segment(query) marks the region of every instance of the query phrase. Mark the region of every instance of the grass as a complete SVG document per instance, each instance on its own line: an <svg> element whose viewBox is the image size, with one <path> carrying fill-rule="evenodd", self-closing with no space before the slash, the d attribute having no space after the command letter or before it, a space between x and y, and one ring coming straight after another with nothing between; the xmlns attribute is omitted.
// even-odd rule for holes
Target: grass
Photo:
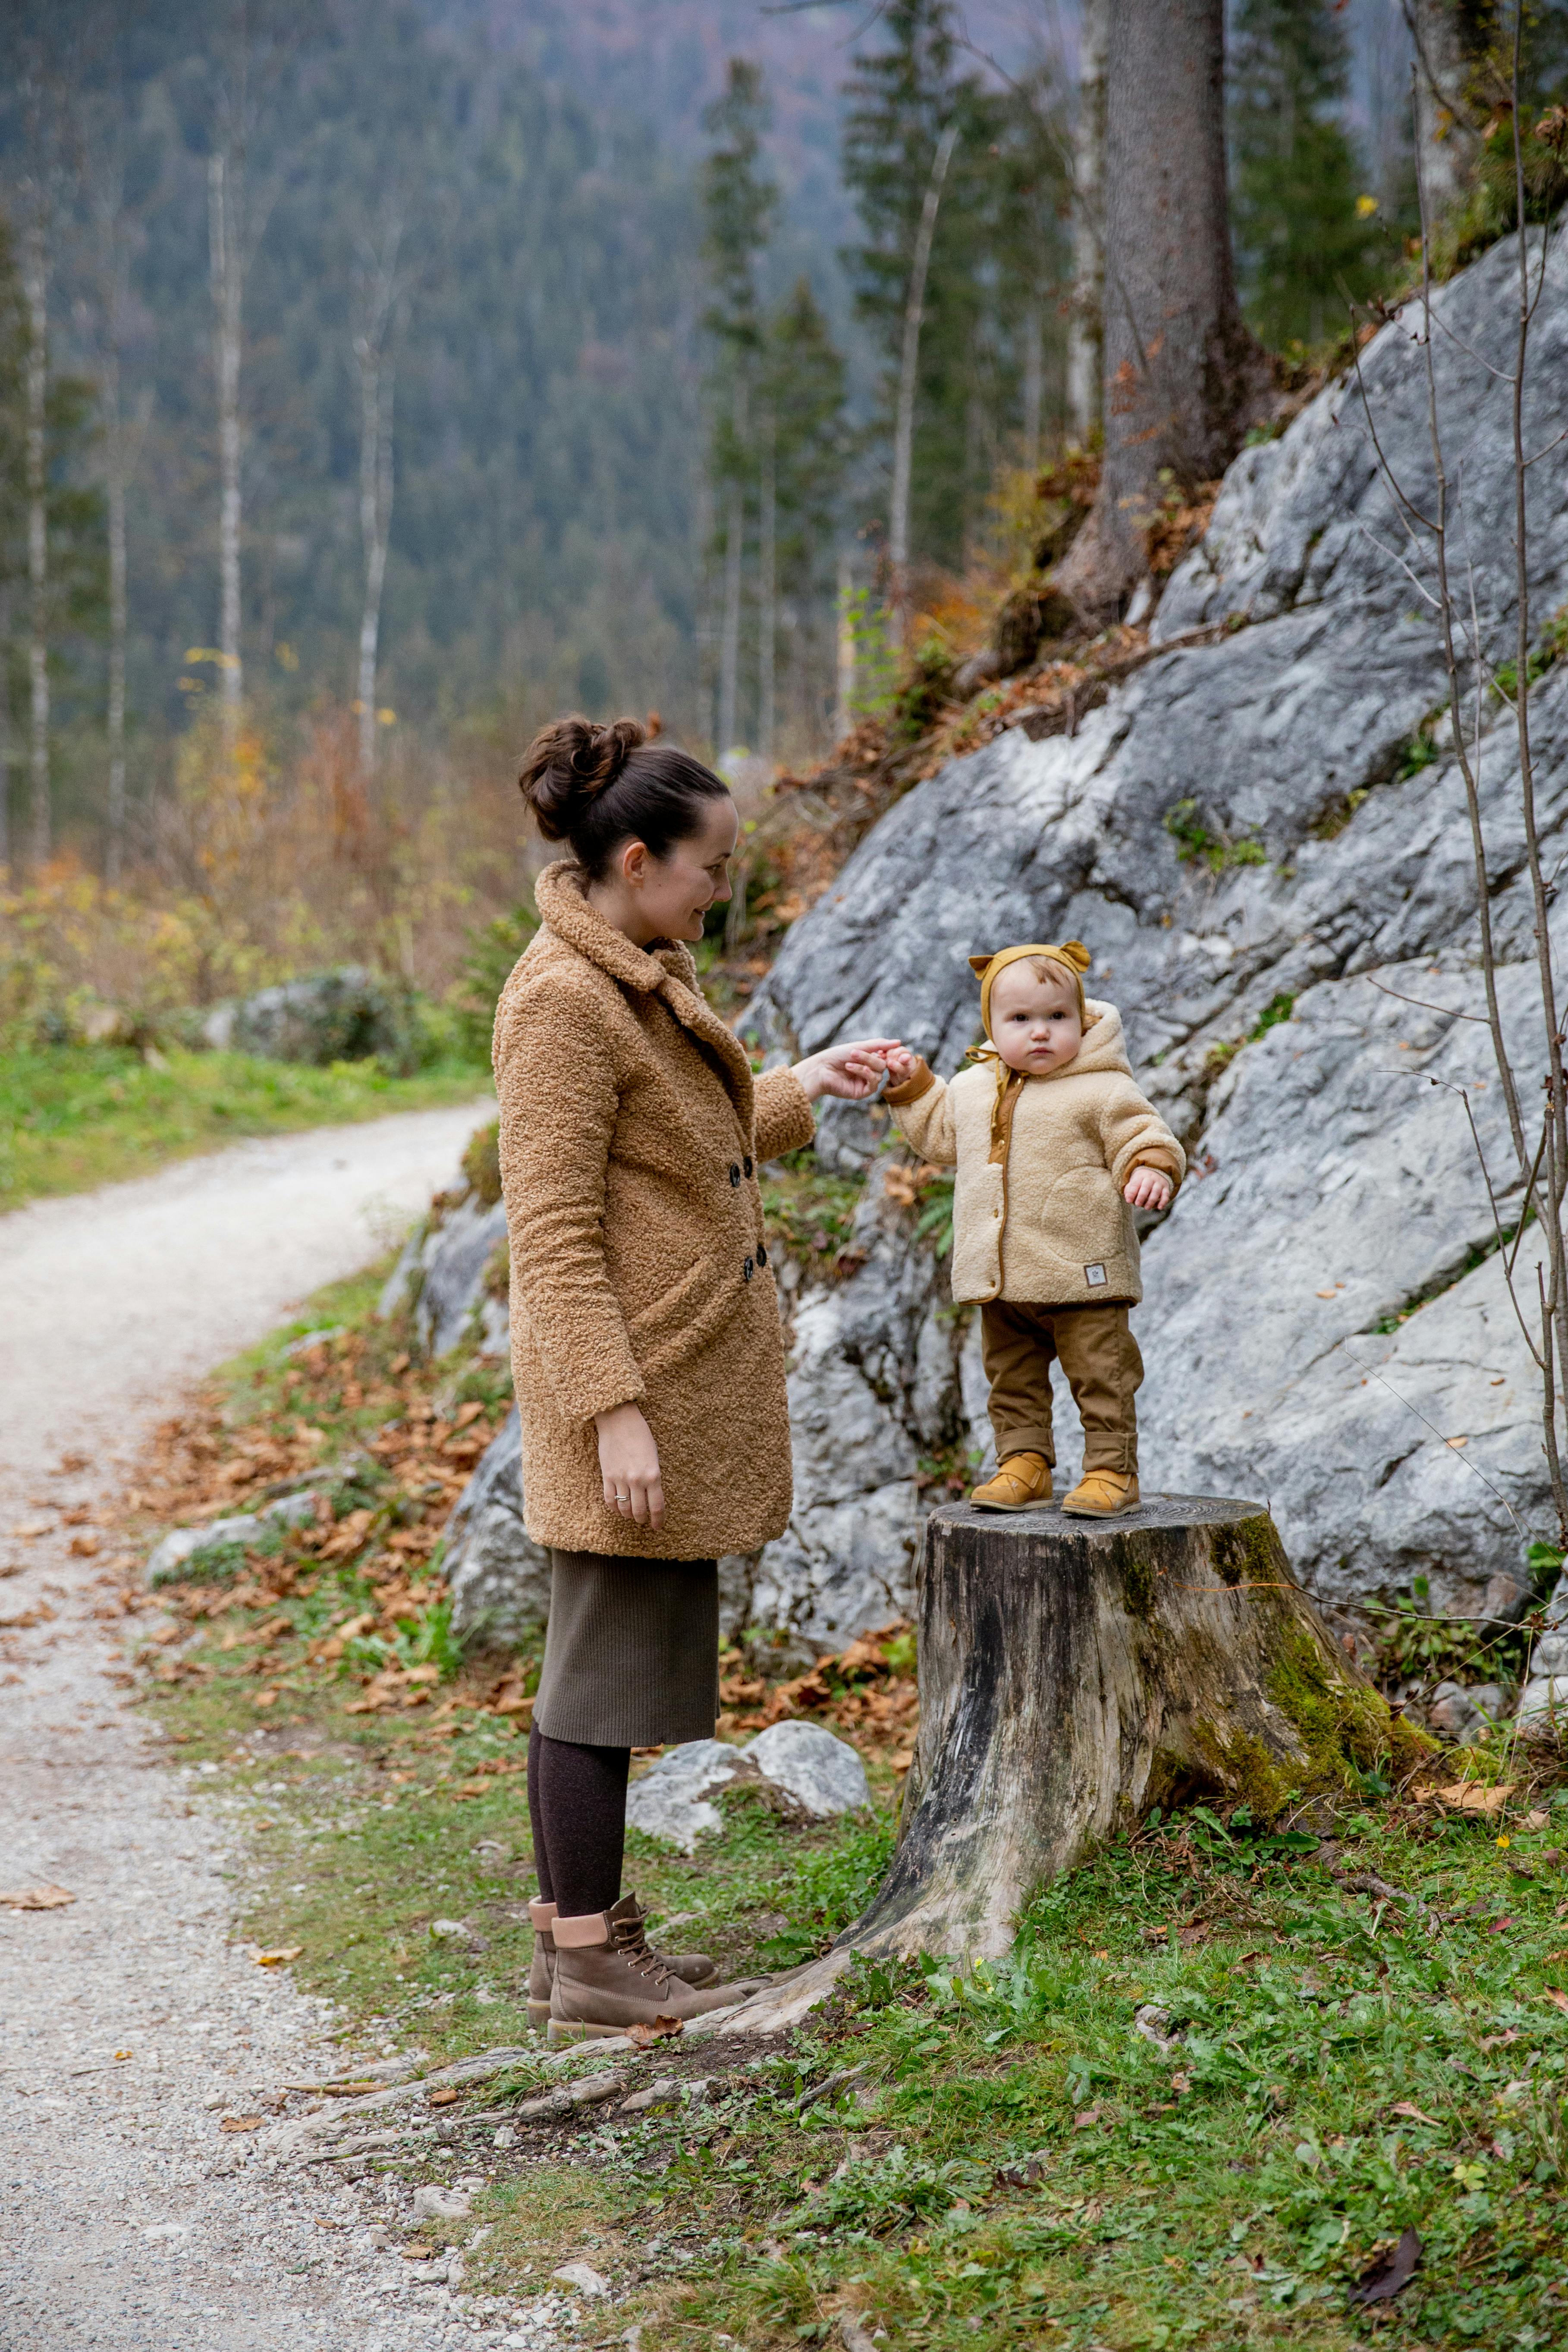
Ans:
<svg viewBox="0 0 1568 2352"><path fill-rule="evenodd" d="M151 1171L168 1163L245 1138L367 1119L394 1112L461 1102L489 1088L488 1069L447 1062L409 1077L389 1077L374 1061L315 1067L268 1061L237 1053L195 1053L174 1048L150 1061L133 1048L47 1045L0 1054L0 1211L34 1198L72 1192Z"/></svg>
<svg viewBox="0 0 1568 2352"><path fill-rule="evenodd" d="M531 2060L350 2166L397 2217L417 2179L479 2182L472 2221L423 2234L464 2239L467 2284L513 2299L538 2292L562 2259L586 2259L613 2282L615 2305L584 2305L581 2341L611 2346L638 2325L648 2347L783 2352L838 2340L847 2313L894 2352L1050 2346L1110 2352L1272 2346L1548 2347L1568 2336L1560 2250L1568 2211L1568 1794L1555 1763L1496 1740L1438 1765L1504 1790L1490 1815L1451 1810L1373 1772L1287 1834L1199 1806L1146 1823L1038 1895L1007 1961L964 1969L933 1961L858 1967L805 2028L775 2042L666 2042L625 2064L670 2095L636 2119L598 2106L563 2125L506 2121L544 2074ZM489 2046L525 2045L531 1861L522 1738L538 1645L511 1659L465 1654L451 1638L439 1581L441 1521L468 1454L505 1410L504 1374L467 1359L414 1366L398 1327L374 1323L370 1276L322 1296L165 1435L148 1509L232 1491L240 1503L329 1458L333 1516L170 1598L174 1640L148 1643L149 1696L196 1783L235 1809L250 1832L242 1916L259 1947L294 1950L298 1980L337 2002L345 2043L415 2042L437 2062ZM875 1801L868 1815L795 1827L742 1789L721 1801L724 1826L689 1858L632 1834L627 1875L675 1945L710 1949L731 1969L808 1957L862 1909L891 1850L898 1775L873 1730L878 1685L850 1686L848 1657L792 1686L866 1744ZM1358 2303L1355 2290L1409 2229L1420 2239L1419 2268L1396 2302ZM301 1333L337 1324L338 1335L289 1353ZM738 1705L757 1688L731 1668Z"/></svg>

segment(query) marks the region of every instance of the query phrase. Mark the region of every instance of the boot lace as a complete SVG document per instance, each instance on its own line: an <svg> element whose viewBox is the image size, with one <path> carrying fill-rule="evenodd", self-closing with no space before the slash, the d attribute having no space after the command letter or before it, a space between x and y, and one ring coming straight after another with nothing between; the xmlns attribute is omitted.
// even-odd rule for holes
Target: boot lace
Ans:
<svg viewBox="0 0 1568 2352"><path fill-rule="evenodd" d="M612 1925L616 1950L637 1972L649 1979L660 1994L666 1992L674 1982L673 1974L660 1956L647 1945L641 1917L616 1919Z"/></svg>

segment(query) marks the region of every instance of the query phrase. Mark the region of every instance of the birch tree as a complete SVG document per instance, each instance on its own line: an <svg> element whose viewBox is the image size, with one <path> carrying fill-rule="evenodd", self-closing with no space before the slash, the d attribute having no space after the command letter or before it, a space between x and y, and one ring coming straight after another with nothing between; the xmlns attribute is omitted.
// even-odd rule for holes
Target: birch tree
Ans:
<svg viewBox="0 0 1568 2352"><path fill-rule="evenodd" d="M377 681L380 622L394 494L394 396L397 336L406 295L400 265L405 229L401 202L392 197L384 204L374 233L361 242L356 276L356 313L353 340L360 393L360 520L364 576L358 653L356 708L360 772L367 781L374 770L377 720Z"/></svg>

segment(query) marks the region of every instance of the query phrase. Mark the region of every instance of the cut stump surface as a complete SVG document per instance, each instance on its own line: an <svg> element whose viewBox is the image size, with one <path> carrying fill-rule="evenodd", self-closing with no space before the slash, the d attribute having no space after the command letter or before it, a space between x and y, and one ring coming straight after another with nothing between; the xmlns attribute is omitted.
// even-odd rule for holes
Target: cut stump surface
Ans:
<svg viewBox="0 0 1568 2352"><path fill-rule="evenodd" d="M892 1866L869 1909L826 1958L752 2002L733 2024L789 2023L857 1953L994 1957L1011 1945L1017 1918L1039 1887L1160 1803L1247 1801L1258 1819L1274 1818L1295 1794L1345 1787L1352 1770L1422 1745L1345 1654L1295 1579L1268 1511L1250 1501L1166 1495L1107 1521L1064 1517L1058 1505L1005 1517L952 1504L931 1514L916 1576L921 1720Z"/></svg>

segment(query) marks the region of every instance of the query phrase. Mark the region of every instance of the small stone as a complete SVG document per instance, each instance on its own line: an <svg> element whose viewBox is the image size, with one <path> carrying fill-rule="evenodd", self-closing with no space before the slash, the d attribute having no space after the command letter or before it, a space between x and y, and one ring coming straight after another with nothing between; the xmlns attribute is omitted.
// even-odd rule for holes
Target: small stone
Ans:
<svg viewBox="0 0 1568 2352"><path fill-rule="evenodd" d="M574 2288L583 2294L594 2299L605 2298L611 2294L608 2283L586 2263L578 2261L566 2263L554 2270L551 2274L553 2279Z"/></svg>
<svg viewBox="0 0 1568 2352"><path fill-rule="evenodd" d="M414 2211L419 2218L455 2223L468 2218L471 2209L469 2198L456 2189L446 2189L434 2184L426 2184L416 2189L413 2200Z"/></svg>
<svg viewBox="0 0 1568 2352"><path fill-rule="evenodd" d="M863 1764L856 1749L818 1724L792 1720L775 1724L759 1735L742 1751L765 1779L784 1789L809 1815L825 1820L868 1805L869 1790Z"/></svg>

